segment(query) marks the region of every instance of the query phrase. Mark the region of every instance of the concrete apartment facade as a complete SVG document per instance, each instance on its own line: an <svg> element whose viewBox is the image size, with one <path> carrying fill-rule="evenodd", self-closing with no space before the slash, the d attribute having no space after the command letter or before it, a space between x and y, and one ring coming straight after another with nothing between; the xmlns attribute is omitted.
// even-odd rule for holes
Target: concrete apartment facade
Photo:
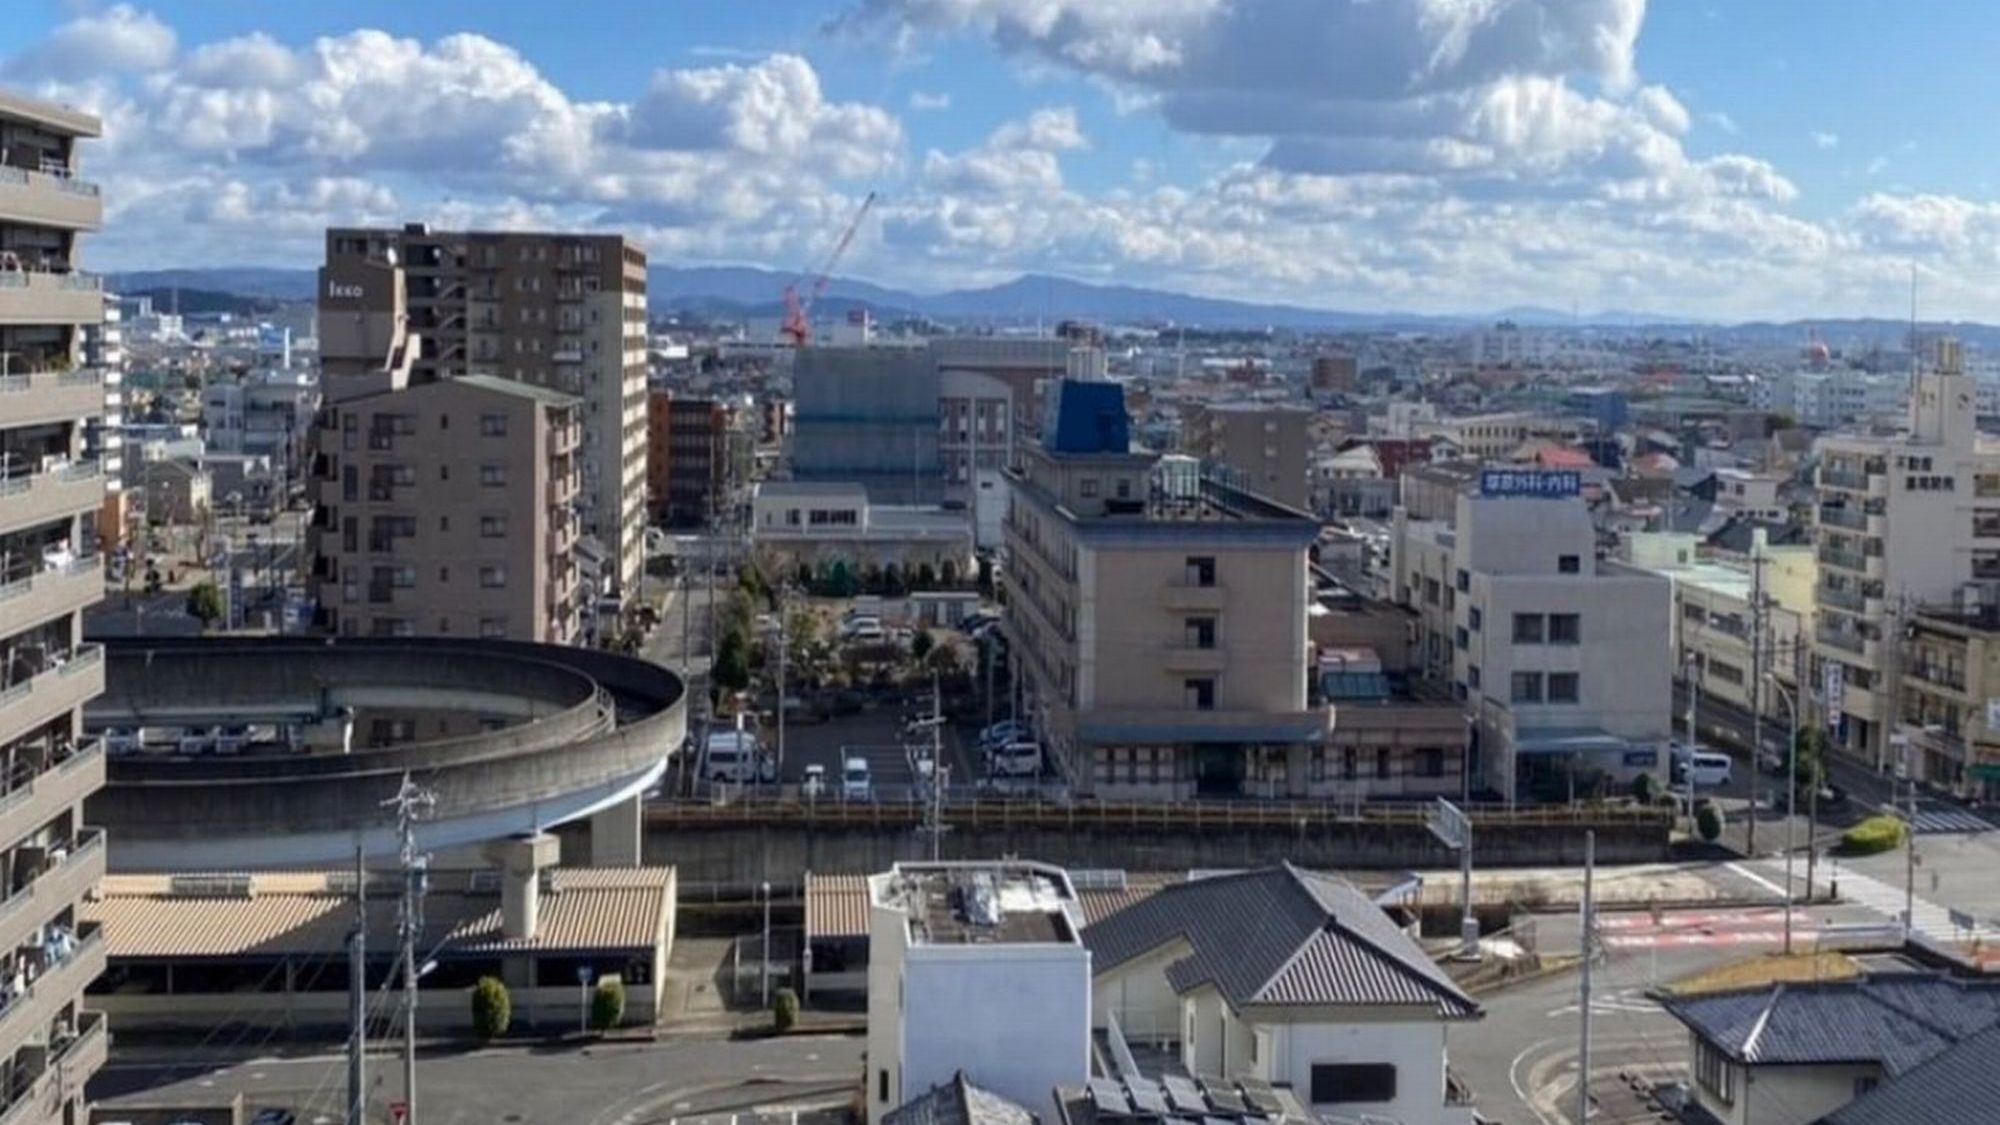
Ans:
<svg viewBox="0 0 2000 1125"><path fill-rule="evenodd" d="M1813 683L1824 684L1828 664L1841 666L1840 719L1834 724L1836 747L1878 768L1890 767L1897 719L1890 703L1897 698L1897 634L1917 607L1991 602L2000 582L2000 453L1982 444L1975 431L1975 392L1953 341L1941 341L1932 367L1917 376L1904 432L1894 437L1830 436L1822 439L1816 489L1816 544L1821 577L1816 592ZM1924 757L1912 765L1923 780Z"/></svg>
<svg viewBox="0 0 2000 1125"><path fill-rule="evenodd" d="M82 824L84 800L105 783L104 747L83 741L82 708L104 688L103 650L82 643L82 610L101 598L104 579L94 526L107 494L101 461L86 454L88 427L103 416L105 388L100 371L83 365L87 329L101 323L105 302L98 279L79 270L80 238L100 225L102 205L97 186L78 177L78 142L101 134L97 118L68 108L0 91L0 350L8 354L8 373L0 379L0 560L0 684L7 702L0 710L0 737L8 767L0 783L0 951L6 1001L0 1008L0 1122L68 1122L88 1116L84 1085L104 1063L109 1041L103 1015L84 1007L84 990L105 968L102 930L79 917L80 906L106 870L103 833Z"/></svg>
<svg viewBox="0 0 2000 1125"><path fill-rule="evenodd" d="M336 636L464 635L568 643L580 637L586 609L575 549L578 538L582 403L558 392L492 376L461 376L412 385L410 368L422 342L398 313L405 277L385 263L323 271L320 333L325 404L315 420L310 495L316 508L306 536L318 609L317 627Z"/></svg>
<svg viewBox="0 0 2000 1125"><path fill-rule="evenodd" d="M680 395L668 390L652 390L647 397L647 499L649 516L657 524L678 527L703 527L713 519L725 501L728 488L729 410L718 400Z"/></svg>
<svg viewBox="0 0 2000 1125"><path fill-rule="evenodd" d="M1921 776L1966 796L1990 800L2000 797L2000 718L1990 701L2000 700L2000 605L1983 605L1969 609L1930 608L1913 612L1906 627L1899 664L1899 717L1912 754L1912 768Z"/></svg>
<svg viewBox="0 0 2000 1125"><path fill-rule="evenodd" d="M1326 738L1327 716L1307 704L1308 551L1318 524L1301 512L1211 481L1194 481L1192 490L1172 491L1156 477L1154 455L1126 452L1122 434L1107 434L1106 449L1087 451L1023 444L1023 468L1010 475L1012 502L1006 528L1009 594L1005 625L1022 685L1024 708L1058 767L1082 792L1147 798L1287 792L1306 775L1309 752Z"/></svg>
<svg viewBox="0 0 2000 1125"><path fill-rule="evenodd" d="M416 385L463 374L487 374L581 398L584 445L579 459L585 533L600 541L611 564L605 568L605 593L634 592L644 561L647 390L645 253L623 236L553 232L446 232L411 223L401 228L329 228L321 299L337 301L344 312L376 291L360 279L393 257L392 269L402 275L409 331L420 343L409 363L409 383Z"/></svg>
<svg viewBox="0 0 2000 1125"><path fill-rule="evenodd" d="M1413 521L1404 508L1397 511L1391 534L1392 600L1417 614L1419 664L1427 678L1446 685L1471 710L1477 733L1475 774L1484 786L1509 800L1556 796L1578 772L1596 773L1616 785L1644 771L1665 779L1672 693L1669 643L1671 586L1663 577L1595 555L1596 533L1584 502L1579 497L1486 494L1479 484L1469 484L1459 496L1453 522Z"/></svg>
<svg viewBox="0 0 2000 1125"><path fill-rule="evenodd" d="M1291 507L1305 509L1310 505L1309 461L1313 447L1309 427L1313 412L1295 407L1248 403L1211 403L1188 406L1182 431L1183 450L1206 463L1226 471L1239 486Z"/></svg>

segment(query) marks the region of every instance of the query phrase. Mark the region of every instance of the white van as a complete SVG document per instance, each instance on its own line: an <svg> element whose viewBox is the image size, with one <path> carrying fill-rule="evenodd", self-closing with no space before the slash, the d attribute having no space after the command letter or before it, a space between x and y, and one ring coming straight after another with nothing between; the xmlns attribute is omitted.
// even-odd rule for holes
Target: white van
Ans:
<svg viewBox="0 0 2000 1125"><path fill-rule="evenodd" d="M1002 777L1033 777L1040 774L1042 767L1042 747L1035 741L1015 741L993 750L990 755L988 764L990 775Z"/></svg>
<svg viewBox="0 0 2000 1125"><path fill-rule="evenodd" d="M1733 761L1727 754L1697 751L1693 754L1691 767L1693 783L1698 787L1715 787L1728 785L1732 779Z"/></svg>
<svg viewBox="0 0 2000 1125"><path fill-rule="evenodd" d="M872 778L868 762L865 758L849 757L844 760L842 779L842 795L845 800L865 802L873 800Z"/></svg>
<svg viewBox="0 0 2000 1125"><path fill-rule="evenodd" d="M747 783L757 780L760 746L756 735L742 728L710 732L705 743L699 777L703 780L714 782Z"/></svg>

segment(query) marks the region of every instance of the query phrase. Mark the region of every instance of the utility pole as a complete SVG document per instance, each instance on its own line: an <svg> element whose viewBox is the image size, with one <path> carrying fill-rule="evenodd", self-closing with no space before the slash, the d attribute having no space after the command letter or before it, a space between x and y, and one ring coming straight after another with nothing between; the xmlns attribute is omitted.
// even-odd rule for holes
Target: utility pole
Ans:
<svg viewBox="0 0 2000 1125"><path fill-rule="evenodd" d="M1578 1107L1575 1119L1579 1124L1587 1121L1590 1115L1589 1081L1591 1062L1591 977L1594 948L1594 878L1595 834L1593 830L1585 833L1585 861L1582 909L1580 983L1580 1032L1578 1089Z"/></svg>
<svg viewBox="0 0 2000 1125"><path fill-rule="evenodd" d="M939 862L944 825L942 819L942 806L944 782L944 768L941 756L941 735L943 720L941 705L940 677L938 671L933 668L933 704L930 720L932 743L931 767L932 809L932 863Z"/></svg>
<svg viewBox="0 0 2000 1125"><path fill-rule="evenodd" d="M1795 895L1793 876L1795 860L1795 828L1796 814L1798 723L1797 688L1790 695L1773 679L1772 688L1786 704L1790 722L1790 739L1787 749L1787 771L1788 785L1786 801L1785 891L1784 950L1788 957L1793 951L1793 914ZM1811 883L1807 882L1807 899L1811 900Z"/></svg>
<svg viewBox="0 0 2000 1125"><path fill-rule="evenodd" d="M404 989L404 1125L413 1125L417 1121L416 1064L417 1004L419 971L414 950L422 927L422 902L428 857L417 853L415 839L415 825L420 814L435 805L433 794L416 786L406 772L396 794L383 804L396 810L399 836L399 855L403 878L402 897L399 915L399 937Z"/></svg>
<svg viewBox="0 0 2000 1125"><path fill-rule="evenodd" d="M366 916L365 899L366 872L362 845L357 843L355 850L355 917L349 937L349 965L350 1035L348 1065L348 1102L347 1125L365 1125L366 1104L365 1083L366 1020L365 951Z"/></svg>
<svg viewBox="0 0 2000 1125"><path fill-rule="evenodd" d="M1760 543L1753 545L1751 563L1752 639L1750 701L1752 728L1750 767L1750 811L1748 821L1746 850L1753 858L1756 854L1757 825L1759 816L1759 792L1764 750L1762 743L1762 683L1765 675L1764 662L1765 653L1764 640L1766 606L1764 601L1763 574L1767 559Z"/></svg>
<svg viewBox="0 0 2000 1125"><path fill-rule="evenodd" d="M780 581L778 585L777 627L778 653L777 668L776 775L781 788L785 756L788 662L788 626L789 592L787 583Z"/></svg>
<svg viewBox="0 0 2000 1125"><path fill-rule="evenodd" d="M1914 882L1917 853L1916 848L1916 783L1910 765L1910 744L1906 738L1901 748L1898 761L1898 771L1905 786L1906 808L1906 877L1904 923L1904 938L1907 942L1914 931Z"/></svg>
<svg viewBox="0 0 2000 1125"><path fill-rule="evenodd" d="M1687 701L1686 713L1687 753L1684 768L1684 780L1689 836L1693 839L1698 833L1695 812L1694 756L1698 747L1697 727L1699 691L1699 677L1694 654L1689 653L1684 661ZM1671 761L1669 771L1669 784L1671 781Z"/></svg>

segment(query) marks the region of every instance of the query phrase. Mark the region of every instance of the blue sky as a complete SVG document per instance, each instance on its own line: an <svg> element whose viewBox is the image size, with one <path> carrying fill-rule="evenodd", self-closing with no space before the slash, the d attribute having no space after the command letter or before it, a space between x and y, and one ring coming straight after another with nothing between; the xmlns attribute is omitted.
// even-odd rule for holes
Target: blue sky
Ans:
<svg viewBox="0 0 2000 1125"><path fill-rule="evenodd" d="M865 191L882 195L843 272L922 290L994 282L1027 271L1328 307L1463 312L1525 303L1731 316L1895 314L1915 265L1934 313L1993 319L2000 296L2000 175L1976 125L1995 100L2000 25L1981 4L1593 0L858 0L714 3L269 2L16 0L0 30L0 82L97 109L107 134L85 158L112 210L90 253L103 268L214 264L311 265L325 224L413 219L486 225L561 225L628 230L663 264L756 264L791 270L819 255Z"/></svg>

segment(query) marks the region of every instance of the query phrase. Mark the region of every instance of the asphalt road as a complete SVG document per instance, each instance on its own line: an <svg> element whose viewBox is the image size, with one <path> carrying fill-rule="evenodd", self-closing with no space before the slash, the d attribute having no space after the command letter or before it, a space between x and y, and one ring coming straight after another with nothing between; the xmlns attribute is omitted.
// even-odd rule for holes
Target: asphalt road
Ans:
<svg viewBox="0 0 2000 1125"><path fill-rule="evenodd" d="M800 1036L766 1040L672 1040L660 1043L606 1043L586 1047L568 1044L425 1053L418 1062L419 1114L426 1125L651 1125L700 1114L771 1112L845 1102L858 1086L864 1042L860 1037ZM295 1109L304 1125L339 1122L345 1093L345 1059L337 1053L262 1057L223 1065L165 1048L117 1049L89 1088L102 1113L152 1097L224 1096L241 1090L250 1109L272 1106ZM390 1103L403 1098L400 1063L390 1055L371 1056L368 1073L370 1121L388 1121Z"/></svg>

